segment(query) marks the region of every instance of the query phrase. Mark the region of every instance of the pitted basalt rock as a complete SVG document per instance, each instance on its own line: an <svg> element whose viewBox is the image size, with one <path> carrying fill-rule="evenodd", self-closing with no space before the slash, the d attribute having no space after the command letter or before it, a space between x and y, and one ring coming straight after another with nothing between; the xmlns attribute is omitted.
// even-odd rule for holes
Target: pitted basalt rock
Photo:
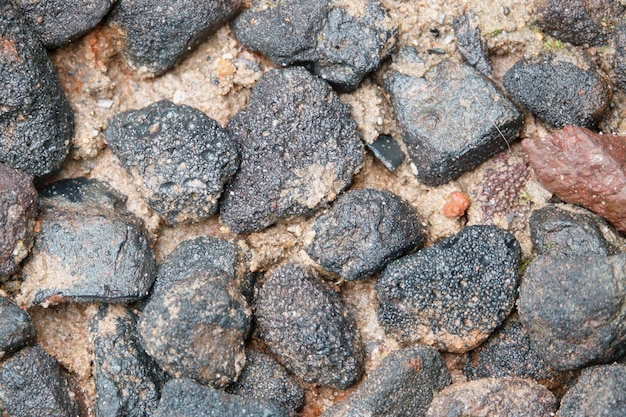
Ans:
<svg viewBox="0 0 626 417"><path fill-rule="evenodd" d="M26 345L35 342L36 332L31 319L27 312L23 310L18 306L7 298L0 296L0 360L6 355L17 351Z"/></svg>

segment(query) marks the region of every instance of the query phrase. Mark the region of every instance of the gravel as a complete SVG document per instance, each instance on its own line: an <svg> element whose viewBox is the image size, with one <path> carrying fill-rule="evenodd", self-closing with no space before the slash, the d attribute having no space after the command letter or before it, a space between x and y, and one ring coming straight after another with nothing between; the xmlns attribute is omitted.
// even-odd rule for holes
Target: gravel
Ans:
<svg viewBox="0 0 626 417"><path fill-rule="evenodd" d="M9 299L0 296L0 360L7 355L15 352L27 345L33 344L36 340L36 332L31 319L27 312L23 310Z"/></svg>

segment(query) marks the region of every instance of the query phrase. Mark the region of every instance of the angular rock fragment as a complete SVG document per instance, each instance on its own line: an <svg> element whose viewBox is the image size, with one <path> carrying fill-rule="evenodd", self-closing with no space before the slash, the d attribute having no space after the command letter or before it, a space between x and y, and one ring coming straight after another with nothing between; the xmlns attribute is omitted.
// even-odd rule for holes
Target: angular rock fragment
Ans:
<svg viewBox="0 0 626 417"><path fill-rule="evenodd" d="M612 96L612 88L607 77L602 75L589 64L583 65L577 62L572 62L572 58L551 54L543 54L533 58L520 60L507 71L503 78L503 85L513 100L523 105L538 117L547 123L558 128L570 125L589 127L595 126L611 102Z"/></svg>
<svg viewBox="0 0 626 417"><path fill-rule="evenodd" d="M270 356L257 350L247 349L246 354L246 364L237 381L228 387L226 391L233 394L254 399L267 404L274 404L281 409L288 410L294 417L304 404L305 400L304 389L287 373L286 369Z"/></svg>
<svg viewBox="0 0 626 417"><path fill-rule="evenodd" d="M95 404L94 408L96 417L115 417L119 416L138 417L150 416L157 408L160 396L160 391L165 379L164 374L157 365L141 348L136 330L137 316L126 307L114 305L102 305L90 324L93 334L94 354L92 367L93 377L95 384Z"/></svg>
<svg viewBox="0 0 626 417"><path fill-rule="evenodd" d="M394 172L397 167L404 161L405 155L397 142L389 135L380 135L377 140L370 144L368 142L367 146L389 171Z"/></svg>
<svg viewBox="0 0 626 417"><path fill-rule="evenodd" d="M8 1L3 1L0 5L0 37L2 41L0 52L0 83L3 87L2 102L0 109L0 161L36 177L41 177L59 169L67 154L74 130L74 119L73 112L64 94L53 66L45 51L35 36L31 28L21 18Z"/></svg>
<svg viewBox="0 0 626 417"><path fill-rule="evenodd" d="M131 302L146 297L154 281L156 266L147 231L142 221L127 211L123 199L104 183L84 178L57 181L41 191L42 224L31 254L23 268L24 281L21 287L20 304L27 306L34 304L57 304L63 302Z"/></svg>
<svg viewBox="0 0 626 417"><path fill-rule="evenodd" d="M626 309L624 303L626 296L626 255L607 256L593 255L574 255L566 257L550 257L540 256L533 260L526 271L520 290L519 310L521 322L527 330L534 350L556 369L563 370L573 370L593 363L606 363L618 358L626 352Z"/></svg>
<svg viewBox="0 0 626 417"><path fill-rule="evenodd" d="M275 223L280 219L295 216L309 216L318 208L332 200L351 183L353 175L359 170L363 160L363 147L356 124L350 115L348 106L341 102L327 83L309 73L303 67L294 67L282 70L272 70L264 74L252 90L247 110L239 112L227 125L231 137L239 144L242 154L242 162L239 170L226 190L220 209L221 219L236 233L257 231Z"/></svg>
<svg viewBox="0 0 626 417"><path fill-rule="evenodd" d="M4 417L73 417L82 415L76 396L72 391L68 374L64 371L56 360L38 347L29 347L22 350L6 361L0 370L0 409Z"/></svg>
<svg viewBox="0 0 626 417"><path fill-rule="evenodd" d="M310 65L314 73L342 89L355 89L363 78L369 73L377 69L382 61L389 55L396 41L397 31L382 4L377 0L360 0L349 3L343 3L326 0L312 2L304 0L270 1L258 0L253 2L251 8L240 14L233 23L233 32L237 39L249 49L263 53L279 65L304 64Z"/></svg>
<svg viewBox="0 0 626 417"><path fill-rule="evenodd" d="M450 385L451 379L444 361L437 350L426 346L416 345L390 353L382 362L367 378L362 384L344 400L328 409L322 417L360 417L364 416L373 417L418 416L424 415L435 393L440 391Z"/></svg>
<svg viewBox="0 0 626 417"><path fill-rule="evenodd" d="M152 208L164 217L169 224L200 221L215 213L224 185L236 172L239 163L236 145L218 123L197 109L184 105L177 105L165 99L142 109L122 113L109 120L105 136L107 143L120 159L125 168L145 186L147 199Z"/></svg>
<svg viewBox="0 0 626 417"><path fill-rule="evenodd" d="M574 204L578 204L598 214L614 225L619 232L626 232L626 137L608 134L600 135L583 128L569 126L541 139L538 137L523 139L522 144L524 151L528 157L540 183L551 192L557 194L562 200Z"/></svg>
<svg viewBox="0 0 626 417"><path fill-rule="evenodd" d="M327 212L318 217L313 227L315 235L312 241L306 248L307 253L324 268L348 280L358 280L366 277L383 268L386 264L413 249L419 249L423 246L425 238L424 231L416 210L407 202L391 192L371 189L359 189L342 194Z"/></svg>
<svg viewBox="0 0 626 417"><path fill-rule="evenodd" d="M51 49L57 48L79 38L90 29L97 25L109 10L114 0L11 0L32 27L35 33L46 48Z"/></svg>
<svg viewBox="0 0 626 417"><path fill-rule="evenodd" d="M426 415L428 417L459 417L470 416L493 417L553 417L557 407L557 401L553 394L546 388L532 381L518 378L509 378L495 379L489 378L451 385L436 395Z"/></svg>
<svg viewBox="0 0 626 417"><path fill-rule="evenodd" d="M476 16L472 14L467 13L453 20L453 27L456 40L456 45L457 49L465 61L486 76L492 75L492 68L489 59L489 52L487 46L476 21Z"/></svg>
<svg viewBox="0 0 626 417"><path fill-rule="evenodd" d="M218 0L214 1L194 0L184 0L173 3L165 0L118 0L112 10L108 23L114 34L114 38L119 45L121 54L127 65L141 77L154 77L162 74L183 59L199 43L203 41L238 12L243 2L242 0Z"/></svg>
<svg viewBox="0 0 626 417"><path fill-rule="evenodd" d="M423 343L448 352L463 353L480 345L506 318L514 306L519 278L519 259L521 252L519 244L511 234L494 226L470 226L455 235L439 242L431 247L403 257L387 266L380 275L376 287L379 300L378 319L384 330L405 343Z"/></svg>
<svg viewBox="0 0 626 417"><path fill-rule="evenodd" d="M0 296L0 360L8 353L13 353L28 344L35 341L36 331L29 315L18 306L8 299Z"/></svg>
<svg viewBox="0 0 626 417"><path fill-rule="evenodd" d="M13 273L19 264L28 254L33 242L35 220L37 215L38 195L32 183L31 177L0 162L0 276Z"/></svg>
<svg viewBox="0 0 626 417"><path fill-rule="evenodd" d="M276 409L255 400L230 394L207 387L189 379L171 379L164 386L160 403L158 408L152 417L190 416L198 417L290 417L286 411Z"/></svg>
<svg viewBox="0 0 626 417"><path fill-rule="evenodd" d="M363 347L352 315L346 310L337 294L310 271L296 264L286 264L269 274L258 292L256 299L256 315L258 335L286 368L305 381L340 389L344 389L354 384L363 374Z"/></svg>
<svg viewBox="0 0 626 417"><path fill-rule="evenodd" d="M469 65L445 61L429 71L424 78L418 78L399 72L388 73L383 81L384 88L390 96L400 131L416 170L416 177L426 185L434 186L442 185L468 171L505 149L518 137L523 121L523 114L485 77Z"/></svg>

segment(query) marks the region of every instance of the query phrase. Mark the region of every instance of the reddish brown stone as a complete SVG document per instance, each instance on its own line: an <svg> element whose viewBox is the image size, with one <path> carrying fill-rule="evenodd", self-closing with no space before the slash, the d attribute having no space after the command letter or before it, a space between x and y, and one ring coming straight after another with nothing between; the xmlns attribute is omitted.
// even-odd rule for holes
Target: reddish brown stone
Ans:
<svg viewBox="0 0 626 417"><path fill-rule="evenodd" d="M541 184L550 191L569 203L578 204L595 212L611 223L621 232L626 232L626 137L607 134L599 135L584 128L568 126L545 138L527 138L521 143Z"/></svg>
<svg viewBox="0 0 626 417"><path fill-rule="evenodd" d="M446 202L443 208L443 212L446 217L451 218L458 217L464 215L470 205L470 201L466 195L462 192L454 191L445 197Z"/></svg>

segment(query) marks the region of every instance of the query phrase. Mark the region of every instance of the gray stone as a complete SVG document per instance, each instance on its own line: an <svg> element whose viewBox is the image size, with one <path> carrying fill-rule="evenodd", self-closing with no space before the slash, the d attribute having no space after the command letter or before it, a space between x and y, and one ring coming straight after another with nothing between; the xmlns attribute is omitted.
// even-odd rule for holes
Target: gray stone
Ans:
<svg viewBox="0 0 626 417"><path fill-rule="evenodd" d="M380 135L375 142L366 144L368 147L376 157L389 171L394 172L399 165L404 161L405 155L400 146L390 135Z"/></svg>
<svg viewBox="0 0 626 417"><path fill-rule="evenodd" d="M489 52L485 41L482 36L480 28L478 25L476 16L470 13L466 13L453 20L453 27L456 40L456 46L458 51L466 62L488 77L492 74L492 68L489 59Z"/></svg>
<svg viewBox="0 0 626 417"><path fill-rule="evenodd" d="M0 296L0 360L8 353L13 353L28 344L35 342L36 332L30 317L27 312L8 299Z"/></svg>

